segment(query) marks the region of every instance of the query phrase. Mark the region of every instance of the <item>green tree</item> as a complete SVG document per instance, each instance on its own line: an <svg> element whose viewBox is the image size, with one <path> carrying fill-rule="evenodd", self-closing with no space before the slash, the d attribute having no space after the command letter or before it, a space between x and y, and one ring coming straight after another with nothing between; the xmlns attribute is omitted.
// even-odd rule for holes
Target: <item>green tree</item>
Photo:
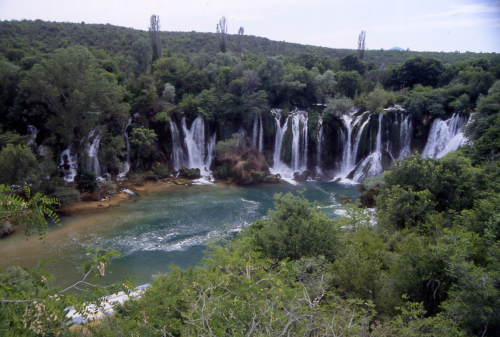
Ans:
<svg viewBox="0 0 500 337"><path fill-rule="evenodd" d="M28 71L20 85L21 89L30 92L29 102L42 103L47 109L50 115L47 122L46 127L60 137L63 144L72 144L79 155L83 139L97 126L106 120L114 120L121 125L125 124L129 108L129 105L123 102L125 90L121 87L96 74L96 60L84 46L77 46L66 49L58 49L50 58L45 59Z"/></svg>
<svg viewBox="0 0 500 337"><path fill-rule="evenodd" d="M329 97L333 97L336 84L335 75L332 70L326 70L323 75L317 75L315 79L316 91L316 98L319 103L324 103Z"/></svg>
<svg viewBox="0 0 500 337"><path fill-rule="evenodd" d="M97 176L95 172L91 170L88 170L82 167L79 167L79 178L78 183L76 189L80 191L81 193L86 192L91 193L95 192L98 188Z"/></svg>
<svg viewBox="0 0 500 337"><path fill-rule="evenodd" d="M418 55L406 60L399 69L398 77L401 84L406 87L412 87L417 84L420 84L424 86L429 86L436 87L438 84L440 75L444 70L443 62L441 60L431 57L426 58L422 56Z"/></svg>
<svg viewBox="0 0 500 337"><path fill-rule="evenodd" d="M361 78L360 74L356 71L341 71L336 73L337 85L336 91L340 94L348 97L352 99L360 89L360 84Z"/></svg>
<svg viewBox="0 0 500 337"><path fill-rule="evenodd" d="M340 65L342 70L348 72L352 71L356 71L360 74L362 75L365 73L366 69L365 63L357 56L353 54L349 54L340 59Z"/></svg>
<svg viewBox="0 0 500 337"><path fill-rule="evenodd" d="M149 66L151 61L151 46L147 43L145 39L141 38L132 44L131 55L133 58L131 65L133 71L136 77L147 72Z"/></svg>
<svg viewBox="0 0 500 337"><path fill-rule="evenodd" d="M269 219L260 219L251 225L251 229L254 236L254 243L260 247L264 255L272 259L287 259L296 260L302 257L312 257L320 255L324 256L329 260L333 260L336 254L337 248L337 231L333 221L328 219L324 213L311 206L310 202L302 196L293 196L290 192L284 195L280 194L275 195L275 209L268 212Z"/></svg>
<svg viewBox="0 0 500 337"><path fill-rule="evenodd" d="M162 54L162 48L160 34L160 20L159 15L153 15L150 17L149 36L151 41L152 51L152 62L153 62L157 59L161 58Z"/></svg>
<svg viewBox="0 0 500 337"><path fill-rule="evenodd" d="M133 130L130 137L130 142L135 148L137 156L137 160L140 160L140 158L149 158L151 150L153 149L152 146L157 139L157 135L155 134L154 130L147 129L143 127L141 127Z"/></svg>
<svg viewBox="0 0 500 337"><path fill-rule="evenodd" d="M337 95L333 98L328 98L327 102L327 106L324 110L325 113L332 114L338 117L340 117L345 114L347 114L350 112L354 105L353 100L345 96Z"/></svg>
<svg viewBox="0 0 500 337"><path fill-rule="evenodd" d="M8 144L0 153L0 183L3 184L23 186L25 183L30 184L38 184L40 173L37 160L31 149L27 146Z"/></svg>

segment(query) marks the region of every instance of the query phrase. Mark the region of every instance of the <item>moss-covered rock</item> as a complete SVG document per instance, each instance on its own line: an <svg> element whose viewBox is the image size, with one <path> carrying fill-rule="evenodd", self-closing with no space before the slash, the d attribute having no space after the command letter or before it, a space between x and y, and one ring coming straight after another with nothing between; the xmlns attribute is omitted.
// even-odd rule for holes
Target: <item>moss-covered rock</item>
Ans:
<svg viewBox="0 0 500 337"><path fill-rule="evenodd" d="M179 175L186 178L191 179L199 179L201 175L200 174L200 170L201 169L197 168L188 169L183 166L179 171Z"/></svg>

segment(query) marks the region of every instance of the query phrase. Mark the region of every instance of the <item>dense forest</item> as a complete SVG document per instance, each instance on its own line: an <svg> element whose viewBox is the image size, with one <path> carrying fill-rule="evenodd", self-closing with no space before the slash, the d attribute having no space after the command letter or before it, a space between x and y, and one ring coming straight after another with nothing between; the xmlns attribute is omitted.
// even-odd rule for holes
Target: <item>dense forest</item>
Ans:
<svg viewBox="0 0 500 337"><path fill-rule="evenodd" d="M332 221L300 195L276 195L275 209L237 235L211 244L202 266L185 271L176 269L157 280L138 301L128 301L115 315L82 330L68 330L64 310L69 304L81 309L84 301L95 301L116 288L94 287L89 297L69 295L49 286L49 277L42 267L29 271L15 267L0 275L0 330L8 335L33 334L64 334L189 336L255 335L496 336L500 330L500 136L500 56L495 54L414 52L410 51L340 50L273 41L243 34L160 32L152 25L149 32L111 26L36 21L0 21L0 183L12 187L1 188L1 219L28 223L28 234L47 231L45 214L56 220L52 206L80 200L80 192L113 192L117 177L127 175L131 179L161 179L174 171L176 125L203 125L200 130L213 130L217 155L210 168L216 177L245 181L244 173L238 173L238 163L244 160L259 173L276 164L274 136L290 120L275 124L276 108L285 117L297 109L308 110L308 123L300 125L308 139L307 170L319 167L335 171L340 151L331 144L343 131L341 122L354 110L367 131L359 136L367 154L389 130L382 121L401 124L392 106L413 121L411 155L384 163L385 174L367 177L359 186L361 201L346 206L346 216ZM457 114L470 119L464 131L469 143L441 158L420 157L433 120L447 120ZM116 252L89 252L90 260L82 269L87 276L102 277ZM255 143L241 145L236 135L240 129L254 135ZM284 134L283 159L293 162L292 147ZM68 182L71 157L76 161L74 181ZM328 141L318 150L319 124ZM133 288L132 278L120 286L125 292ZM361 206L373 206L376 226L370 221L372 214ZM261 125L262 142L256 138L257 125Z"/></svg>

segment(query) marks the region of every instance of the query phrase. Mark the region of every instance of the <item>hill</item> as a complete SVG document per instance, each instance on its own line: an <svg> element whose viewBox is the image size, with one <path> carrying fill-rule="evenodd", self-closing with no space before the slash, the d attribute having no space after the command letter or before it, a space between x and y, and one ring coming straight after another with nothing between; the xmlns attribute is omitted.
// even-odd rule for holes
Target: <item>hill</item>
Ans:
<svg viewBox="0 0 500 337"><path fill-rule="evenodd" d="M39 52L49 53L56 49L77 45L83 45L91 49L103 49L113 57L121 55L129 55L133 43L140 38L148 38L148 32L131 28L115 26L108 24L94 24L59 22L48 22L40 20L24 20L20 21L6 21L0 22L0 58L9 52L21 56L32 56ZM295 57L305 53L314 55L320 58L325 57L340 58L357 50L328 48L281 41L275 41L251 35L228 35L228 51L239 52L239 38L242 40L242 53L269 56L282 55L286 57ZM216 33L201 33L194 31L190 32L161 32L162 51L171 54L186 54L204 52L210 55L215 55L219 50ZM475 59L479 57L485 57L490 60L497 54L491 53L455 53L407 51L400 49L396 50L366 50L365 55L365 62L373 61L377 64L387 66L399 64L411 56L420 55L427 57L431 56L440 59L445 63L451 63L455 61Z"/></svg>

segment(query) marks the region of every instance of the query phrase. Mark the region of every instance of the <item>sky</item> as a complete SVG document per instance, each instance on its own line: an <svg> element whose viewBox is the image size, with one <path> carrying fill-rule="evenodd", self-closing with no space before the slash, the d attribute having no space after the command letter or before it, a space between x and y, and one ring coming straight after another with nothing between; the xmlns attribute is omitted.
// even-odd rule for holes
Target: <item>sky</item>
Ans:
<svg viewBox="0 0 500 337"><path fill-rule="evenodd" d="M223 15L228 20L228 34L237 34L239 28L243 26L245 34L263 37L273 40L336 48L356 49L358 37L362 30L366 31L366 48L371 49L388 49L396 47L418 51L500 52L500 0L336 0L126 0L0 0L0 20L33 20L40 19L46 21L100 23L148 30L150 15L159 15L161 31L182 31L215 32L216 25Z"/></svg>

